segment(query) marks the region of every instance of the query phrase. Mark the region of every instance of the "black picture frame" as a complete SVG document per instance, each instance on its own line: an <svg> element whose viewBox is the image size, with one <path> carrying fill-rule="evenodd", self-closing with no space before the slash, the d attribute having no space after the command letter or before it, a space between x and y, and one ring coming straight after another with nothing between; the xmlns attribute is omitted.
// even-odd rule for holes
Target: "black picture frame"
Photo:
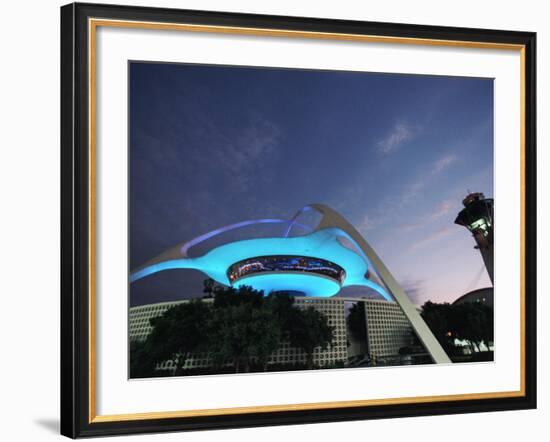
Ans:
<svg viewBox="0 0 550 442"><path fill-rule="evenodd" d="M536 408L536 33L525 32L321 19L157 8L72 3L61 8L61 434L72 438L124 434L229 428L417 416ZM503 397L377 405L216 415L212 416L147 418L136 420L128 419L95 421L91 410L94 406L90 393L93 384L90 373L90 299L90 259L94 252L87 233L90 227L89 126L89 27L87 21L91 18L168 23L179 23L261 29L273 29L322 33L347 34L478 43L518 45L522 47L524 63L524 231L524 277L522 283L524 294L524 376L523 395Z"/></svg>

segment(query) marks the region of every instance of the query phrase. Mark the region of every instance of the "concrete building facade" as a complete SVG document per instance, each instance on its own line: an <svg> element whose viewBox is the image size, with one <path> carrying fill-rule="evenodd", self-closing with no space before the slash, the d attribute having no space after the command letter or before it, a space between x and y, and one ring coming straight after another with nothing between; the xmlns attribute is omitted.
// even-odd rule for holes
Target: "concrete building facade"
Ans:
<svg viewBox="0 0 550 442"><path fill-rule="evenodd" d="M410 323L397 303L391 303L384 301L371 299L364 301L367 332L367 342L368 354L375 359L381 359L394 357L398 355L401 348L406 347L410 347L414 345L414 333Z"/></svg>
<svg viewBox="0 0 550 442"><path fill-rule="evenodd" d="M320 367L328 367L338 365L347 365L350 357L354 356L350 350L351 338L346 321L346 305L350 303L363 303L364 307L367 341L362 347L367 349L367 355L376 360L392 357L397 357L400 348L412 345L414 338L413 328L398 304L382 300L338 297L330 298L317 298L296 296L295 305L299 308L305 308L312 307L326 316L329 324L334 330L332 343L325 351L317 348L313 355L313 363ZM129 341L144 341L152 330L149 320L163 314L166 310L188 300L182 300L131 307L129 313ZM278 350L271 355L267 364L298 364L306 362L306 354L299 349L290 346L288 342L283 342ZM212 364L207 354L198 354L186 361L184 369L208 367ZM166 361L157 368L162 369L171 369L176 367L171 361ZM212 299L204 299L204 302L212 302Z"/></svg>

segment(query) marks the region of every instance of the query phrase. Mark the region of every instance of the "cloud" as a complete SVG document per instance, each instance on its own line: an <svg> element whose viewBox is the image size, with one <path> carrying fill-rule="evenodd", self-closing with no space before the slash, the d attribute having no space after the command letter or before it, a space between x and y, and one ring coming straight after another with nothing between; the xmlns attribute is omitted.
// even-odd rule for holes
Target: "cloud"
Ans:
<svg viewBox="0 0 550 442"><path fill-rule="evenodd" d="M417 131L416 129L407 124L401 122L395 124L390 133L377 143L378 152L384 154L388 154L396 150L402 145L413 138L416 135Z"/></svg>
<svg viewBox="0 0 550 442"><path fill-rule="evenodd" d="M430 217L431 221L442 217L447 214L452 211L451 210L455 208L457 204L456 201L448 199L440 202L431 213Z"/></svg>
<svg viewBox="0 0 550 442"><path fill-rule="evenodd" d="M247 163L254 161L262 160L265 156L271 154L274 150L280 139L280 131L278 127L268 120L256 118L245 130L236 143L239 149L238 155L242 165L243 161Z"/></svg>
<svg viewBox="0 0 550 442"><path fill-rule="evenodd" d="M395 219L393 214L404 209L409 210L409 206L417 201L418 197L430 198L430 194L426 194L426 188L434 182L442 172L452 165L456 159L455 155L451 153L447 153L426 165L421 172L417 174L395 194L389 194L383 198L376 208L376 210L371 211L370 215L359 221L354 225L358 226L363 225L363 231L371 229L384 223L391 218ZM430 211L430 214L421 218L413 219L397 228L403 232L409 232L414 230L448 214L458 208L460 198L455 199L448 199L442 201ZM357 204L362 204L358 196L363 196L362 191L355 195L355 190L345 201L353 201ZM356 189L362 189L358 185ZM359 226L357 230L362 230ZM337 206L337 202L333 205ZM351 198L357 196L352 200Z"/></svg>
<svg viewBox="0 0 550 442"><path fill-rule="evenodd" d="M456 231L455 226L446 226L418 240L409 246L409 250L413 251L426 246L427 245L437 241L449 235L454 231Z"/></svg>
<svg viewBox="0 0 550 442"><path fill-rule="evenodd" d="M423 294L425 291L425 280L421 279L407 279L399 283L405 292L412 303L419 306L423 298Z"/></svg>
<svg viewBox="0 0 550 442"><path fill-rule="evenodd" d="M372 229L376 226L377 222L373 218L368 215L365 215L357 225L357 230L361 231L359 232L364 232Z"/></svg>
<svg viewBox="0 0 550 442"><path fill-rule="evenodd" d="M456 156L453 154L447 154L431 163L428 169L428 173L424 172L420 174L411 182L406 186L400 197L400 204L403 205L409 203L421 194L421 193L431 180L448 168L456 160ZM442 206L439 211L446 209Z"/></svg>
<svg viewBox="0 0 550 442"><path fill-rule="evenodd" d="M458 212L457 201L451 199L447 199L440 202L432 208L426 216L419 217L416 221L401 225L398 227L401 232L410 232L417 229L417 228L424 227L428 224L441 218L450 213Z"/></svg>
<svg viewBox="0 0 550 442"><path fill-rule="evenodd" d="M402 205L408 204L410 202L418 196L427 183L425 177L421 177L408 184L404 190L401 194L399 204Z"/></svg>
<svg viewBox="0 0 550 442"><path fill-rule="evenodd" d="M270 166L277 159L283 134L279 126L251 109L247 114L239 117L239 123L233 126L217 125L207 118L201 118L202 112L195 118L186 114L181 115L164 128L165 134L163 141L144 130L136 129L133 135L132 178L133 218L143 220L137 225L155 226L161 218L164 229L152 228L158 244L164 244L168 238L184 239L193 237L219 226L219 219L228 215L228 222L238 221L236 207L243 218L253 218L265 202L254 191L257 181L257 175L261 175L262 185L276 180L276 174ZM156 251L148 251L149 258Z"/></svg>
<svg viewBox="0 0 550 442"><path fill-rule="evenodd" d="M442 172L448 168L456 159L456 155L452 154L448 154L435 161L432 165L432 169L431 171L432 175L438 174Z"/></svg>
<svg viewBox="0 0 550 442"><path fill-rule="evenodd" d="M414 230L423 226L424 226L423 222L417 222L415 223L409 223L401 225L398 227L399 231L404 232L410 232Z"/></svg>
<svg viewBox="0 0 550 442"><path fill-rule="evenodd" d="M279 142L281 133L278 127L270 121L262 118L256 117L243 129L234 142L227 142L224 147L219 145L220 149L221 158L217 157L233 172L238 173L257 169L258 164L267 164L269 156L274 153L276 147Z"/></svg>
<svg viewBox="0 0 550 442"><path fill-rule="evenodd" d="M271 170L270 166L278 154L278 148L283 137L280 127L271 121L252 111L250 114L241 118L240 124L231 127L219 126L207 120L197 120L195 124L187 123L192 129L186 133L186 137L172 147L179 156L178 171L183 177L193 176L194 180L192 184L195 188L206 189L215 192L211 187L213 183L223 182L228 194L234 194L246 192L251 189L254 184L253 178L261 173L262 179L267 181L274 179L274 174ZM202 175L196 173L197 169L210 172ZM209 173L214 173L218 176L214 181Z"/></svg>

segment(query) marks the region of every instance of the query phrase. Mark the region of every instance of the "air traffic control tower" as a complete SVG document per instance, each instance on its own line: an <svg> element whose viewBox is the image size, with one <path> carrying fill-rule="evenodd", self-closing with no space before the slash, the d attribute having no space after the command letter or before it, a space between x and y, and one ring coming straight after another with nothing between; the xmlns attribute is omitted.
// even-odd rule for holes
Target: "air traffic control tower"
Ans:
<svg viewBox="0 0 550 442"><path fill-rule="evenodd" d="M455 221L456 224L466 227L472 234L476 242L475 248L479 249L485 264L488 274L493 284L493 250L494 236L493 231L494 223L493 206L495 201L491 198L485 198L484 194L480 192L468 194L463 201L464 208L459 213Z"/></svg>

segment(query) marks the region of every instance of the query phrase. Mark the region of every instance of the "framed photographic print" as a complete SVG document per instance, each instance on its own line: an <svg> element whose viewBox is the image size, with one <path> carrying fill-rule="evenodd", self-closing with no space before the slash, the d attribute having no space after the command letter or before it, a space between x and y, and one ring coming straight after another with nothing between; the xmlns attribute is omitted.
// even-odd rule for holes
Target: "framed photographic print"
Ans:
<svg viewBox="0 0 550 442"><path fill-rule="evenodd" d="M72 437L257 426L534 408L536 404L535 33L89 4L71 4L61 8L61 182L62 186L61 277L61 434Z"/></svg>

